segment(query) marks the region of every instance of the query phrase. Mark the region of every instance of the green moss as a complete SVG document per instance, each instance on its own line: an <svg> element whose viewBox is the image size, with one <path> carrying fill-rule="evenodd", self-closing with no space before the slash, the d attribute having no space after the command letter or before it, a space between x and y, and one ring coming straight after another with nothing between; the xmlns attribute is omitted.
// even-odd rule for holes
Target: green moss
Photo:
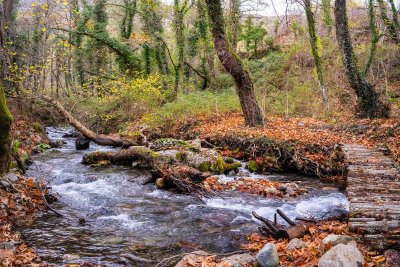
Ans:
<svg viewBox="0 0 400 267"><path fill-rule="evenodd" d="M18 168L18 165L16 161L12 161L10 164L10 169Z"/></svg>
<svg viewBox="0 0 400 267"><path fill-rule="evenodd" d="M250 160L247 166L250 172L256 172L260 170L260 166L259 165L256 161L252 160L251 162Z"/></svg>
<svg viewBox="0 0 400 267"><path fill-rule="evenodd" d="M177 160L182 162L183 161L186 159L187 155L185 152L178 152L175 157Z"/></svg>
<svg viewBox="0 0 400 267"><path fill-rule="evenodd" d="M212 165L210 161L205 161L201 163L198 168L199 171L204 172L210 171L211 167L211 165Z"/></svg>
<svg viewBox="0 0 400 267"><path fill-rule="evenodd" d="M218 174L222 174L225 173L225 163L222 157L222 156L219 155L217 159L212 165L211 170L216 173Z"/></svg>
<svg viewBox="0 0 400 267"><path fill-rule="evenodd" d="M225 163L226 163L230 164L235 162L233 158L231 157L227 157L224 159Z"/></svg>
<svg viewBox="0 0 400 267"><path fill-rule="evenodd" d="M37 146L42 150L46 150L51 149L51 146L48 144L42 143Z"/></svg>
<svg viewBox="0 0 400 267"><path fill-rule="evenodd" d="M33 124L33 128L36 133L42 133L44 132L43 128L41 124L37 122L36 122Z"/></svg>
<svg viewBox="0 0 400 267"><path fill-rule="evenodd" d="M225 173L229 173L231 171L235 171L240 167L242 167L242 164L239 162L233 162L235 163L226 164L225 167Z"/></svg>
<svg viewBox="0 0 400 267"><path fill-rule="evenodd" d="M111 164L109 160L103 160L98 162L94 164L89 165L92 167L105 167L110 165Z"/></svg>

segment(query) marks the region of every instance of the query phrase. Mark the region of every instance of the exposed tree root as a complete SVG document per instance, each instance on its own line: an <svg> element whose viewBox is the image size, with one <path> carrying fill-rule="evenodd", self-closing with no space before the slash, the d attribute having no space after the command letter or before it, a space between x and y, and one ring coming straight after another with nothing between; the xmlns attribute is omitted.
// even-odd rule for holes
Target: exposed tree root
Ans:
<svg viewBox="0 0 400 267"><path fill-rule="evenodd" d="M271 171L269 170L279 171L284 170L288 171L293 170L304 174L315 175L319 177L334 176L340 176L345 177L346 171L346 166L344 162L344 155L340 146L326 146L307 144L302 143L298 141L287 141L281 142L273 140L263 136L251 138L247 137L242 137L235 135L219 135L206 139L207 142L217 146L225 148L239 154L243 157L252 160L257 164L256 168L260 171Z"/></svg>

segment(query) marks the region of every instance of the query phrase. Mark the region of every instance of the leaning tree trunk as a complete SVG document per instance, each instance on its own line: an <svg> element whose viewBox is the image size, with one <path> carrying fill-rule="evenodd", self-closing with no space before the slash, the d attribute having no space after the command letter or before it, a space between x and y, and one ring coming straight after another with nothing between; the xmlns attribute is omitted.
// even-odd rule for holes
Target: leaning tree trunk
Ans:
<svg viewBox="0 0 400 267"><path fill-rule="evenodd" d="M336 36L339 46L346 74L351 87L355 92L358 98L358 103L356 111L358 117L367 118L388 117L390 111L387 105L380 101L378 93L374 89L372 85L367 81L362 73L358 70L356 57L352 47L348 25L348 20L346 12L346 0L335 0L335 8L334 12L335 16L336 32Z"/></svg>
<svg viewBox="0 0 400 267"><path fill-rule="evenodd" d="M255 96L253 84L248 73L237 55L231 49L226 39L225 32L225 28L222 8L220 0L205 0L208 8L208 13L211 20L211 29L214 41L214 45L220 60L225 69L231 74L235 81L237 90L244 116L246 125L250 126L263 125L263 117Z"/></svg>
<svg viewBox="0 0 400 267"><path fill-rule="evenodd" d="M46 101L52 104L67 120L77 130L81 133L87 138L99 145L108 146L112 146L117 147L126 146L126 147L135 145L135 143L130 140L122 139L115 137L104 135L100 135L95 133L86 127L76 119L72 115L72 114L63 107L61 103L47 96L41 97Z"/></svg>
<svg viewBox="0 0 400 267"><path fill-rule="evenodd" d="M8 172L11 158L11 140L12 142L11 132L12 116L7 107L5 97L4 90L2 86L0 86L0 176Z"/></svg>

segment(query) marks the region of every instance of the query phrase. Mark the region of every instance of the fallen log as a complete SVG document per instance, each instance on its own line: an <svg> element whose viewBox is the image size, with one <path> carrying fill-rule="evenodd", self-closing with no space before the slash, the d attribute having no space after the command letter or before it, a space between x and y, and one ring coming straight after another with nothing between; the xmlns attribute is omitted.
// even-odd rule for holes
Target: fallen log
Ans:
<svg viewBox="0 0 400 267"><path fill-rule="evenodd" d="M150 168L157 169L162 167L162 159L159 154L146 147L142 146L132 146L126 149L122 149L116 152L95 152L89 153L84 155L82 163L89 165L95 165L107 160L110 164L130 166L135 162L140 161L140 167L145 167Z"/></svg>
<svg viewBox="0 0 400 267"><path fill-rule="evenodd" d="M53 105L67 120L74 128L87 138L99 145L107 146L120 147L124 146L125 147L136 145L136 143L131 140L123 139L107 135L100 135L95 133L89 129L72 116L72 114L66 110L62 104L56 100L48 96L41 97L46 101Z"/></svg>
<svg viewBox="0 0 400 267"><path fill-rule="evenodd" d="M181 192L186 193L194 193L203 197L205 190L201 182L211 174L207 173L204 173L192 167L172 161L171 157L167 155L162 155L146 147L140 146L133 146L126 149L122 149L116 152L97 152L89 153L83 156L83 163L94 166L105 166L104 162L109 164L122 165L149 169L152 175L151 179L146 180L146 184L151 183L155 183L158 188L163 189L176 189Z"/></svg>
<svg viewBox="0 0 400 267"><path fill-rule="evenodd" d="M274 217L274 222L271 221L259 215L253 211L252 214L255 218L266 224L266 227L260 227L259 229L261 233L271 236L276 239L280 239L282 238L290 240L296 238L300 238L309 232L309 228L316 224L312 219L304 220L306 218L303 218L297 222L294 222L279 209L277 209L277 214L285 220L289 225L288 227L277 223L276 213Z"/></svg>

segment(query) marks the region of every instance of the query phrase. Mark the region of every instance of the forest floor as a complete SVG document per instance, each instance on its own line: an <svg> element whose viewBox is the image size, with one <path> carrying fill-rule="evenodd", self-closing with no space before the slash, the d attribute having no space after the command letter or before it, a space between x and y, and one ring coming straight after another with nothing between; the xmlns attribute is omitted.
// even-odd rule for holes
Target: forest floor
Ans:
<svg viewBox="0 0 400 267"><path fill-rule="evenodd" d="M174 136L187 135L198 136L202 139L212 138L216 136L232 135L245 136L250 138L261 136L280 141L299 141L306 144L316 144L324 146L328 145L357 144L370 148L380 150L391 157L400 164L400 121L393 119L353 119L345 118L340 121L328 122L312 118L284 118L280 116L269 116L264 127L245 127L243 115L234 113L218 118L202 117L192 124L174 128L172 132ZM316 266L321 256L322 239L330 234L345 235L350 235L356 240L360 237L356 234L350 233L347 228L347 223L335 220L321 221L314 227L310 229L310 233L301 238L309 245L303 249L287 250L288 240L278 240L255 233L248 236L248 244L243 245L244 249L257 252L268 242L276 244L279 253L281 266L294 266L299 267ZM388 266L383 253L369 249L365 244L357 243L365 259L365 266ZM195 266L214 266L218 261L216 257L211 256L202 258Z"/></svg>
<svg viewBox="0 0 400 267"><path fill-rule="evenodd" d="M396 162L400 163L400 123L393 119L364 120L346 119L332 123L311 118L285 118L277 116L269 116L265 126L253 128L244 127L244 119L240 114L234 113L217 118L200 117L195 121L168 130L168 135L179 136L198 136L202 139L218 135L227 135L232 134L250 137L265 136L278 141L298 140L304 143L325 145L346 144L359 144L371 148L384 149ZM0 262L5 266L40 266L40 260L32 248L30 248L20 239L20 235L12 230L12 226L17 222L32 220L33 214L44 208L43 200L37 189L30 179L19 175L14 192L8 192L0 190L1 205L0 243L7 242L13 245L6 249L0 248ZM283 255L280 260L287 266L312 266L318 263L321 253L319 249L323 238L330 234L346 234L354 236L357 240L357 235L348 233L345 223L341 223L337 221L326 221L311 229L310 234L305 236L303 240L310 244L308 247L288 252L285 248L287 241L278 241L264 237L256 233L248 236L248 244L244 244L243 248L254 252L259 250L266 242L272 242L276 244L279 252ZM32 148L39 144L48 142L41 129L25 114L20 114L15 109L13 114L19 114L15 119L13 129L14 138L21 142L19 149L20 155L30 155ZM384 266L385 256L375 251L371 251L361 244L360 248L367 262L365 266ZM210 264L205 266L214 266L212 258L207 258Z"/></svg>

